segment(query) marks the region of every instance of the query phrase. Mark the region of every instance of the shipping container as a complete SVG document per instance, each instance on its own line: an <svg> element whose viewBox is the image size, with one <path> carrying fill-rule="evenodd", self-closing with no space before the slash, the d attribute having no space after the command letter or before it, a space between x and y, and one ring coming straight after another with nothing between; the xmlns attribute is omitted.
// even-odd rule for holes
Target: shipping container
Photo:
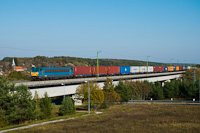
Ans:
<svg viewBox="0 0 200 133"><path fill-rule="evenodd" d="M73 73L75 77L77 77L82 76L80 77L87 76L92 76L92 67L88 66L89 67L86 67L82 66L84 67L80 66L75 66L77 67L73 67Z"/></svg>
<svg viewBox="0 0 200 133"><path fill-rule="evenodd" d="M179 70L182 71L183 70L183 66L179 66Z"/></svg>
<svg viewBox="0 0 200 133"><path fill-rule="evenodd" d="M154 72L164 72L164 67L154 66ZM168 71L168 70L167 69L167 71Z"/></svg>
<svg viewBox="0 0 200 133"><path fill-rule="evenodd" d="M121 66L120 69L120 74L130 74L130 66Z"/></svg>
<svg viewBox="0 0 200 133"><path fill-rule="evenodd" d="M173 66L169 66L168 69L168 71L174 71L174 67Z"/></svg>
<svg viewBox="0 0 200 133"><path fill-rule="evenodd" d="M176 71L179 71L179 66L176 66Z"/></svg>
<svg viewBox="0 0 200 133"><path fill-rule="evenodd" d="M159 66L160 72L164 72L164 67L161 66L160 68Z"/></svg>
<svg viewBox="0 0 200 133"><path fill-rule="evenodd" d="M183 70L187 70L187 66L185 66L184 65Z"/></svg>
<svg viewBox="0 0 200 133"><path fill-rule="evenodd" d="M106 66L99 66L99 75L107 75L108 73L108 67ZM92 73L93 75L97 75L97 67L92 67Z"/></svg>
<svg viewBox="0 0 200 133"><path fill-rule="evenodd" d="M147 71L147 66L140 66L140 73L146 73Z"/></svg>
<svg viewBox="0 0 200 133"><path fill-rule="evenodd" d="M165 72L168 71L168 67L164 67L164 70Z"/></svg>
<svg viewBox="0 0 200 133"><path fill-rule="evenodd" d="M186 70L187 69L191 69L191 66L187 66Z"/></svg>
<svg viewBox="0 0 200 133"><path fill-rule="evenodd" d="M130 66L130 73L139 73L140 71L139 66Z"/></svg>
<svg viewBox="0 0 200 133"><path fill-rule="evenodd" d="M120 73L120 67L118 66L108 66L108 75L119 75Z"/></svg>
<svg viewBox="0 0 200 133"><path fill-rule="evenodd" d="M148 66L148 73L153 73L153 66Z"/></svg>
<svg viewBox="0 0 200 133"><path fill-rule="evenodd" d="M176 71L176 66L173 66L173 71Z"/></svg>
<svg viewBox="0 0 200 133"><path fill-rule="evenodd" d="M160 72L160 70L158 66L154 66L154 68L153 66L154 72Z"/></svg>

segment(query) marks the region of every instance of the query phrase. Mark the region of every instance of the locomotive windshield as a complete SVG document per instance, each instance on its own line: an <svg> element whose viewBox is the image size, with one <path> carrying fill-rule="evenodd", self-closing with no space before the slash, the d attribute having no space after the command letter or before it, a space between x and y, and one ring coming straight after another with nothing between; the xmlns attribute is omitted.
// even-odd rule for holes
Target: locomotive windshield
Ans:
<svg viewBox="0 0 200 133"><path fill-rule="evenodd" d="M32 67L31 70L31 72L38 72L39 68L36 68Z"/></svg>

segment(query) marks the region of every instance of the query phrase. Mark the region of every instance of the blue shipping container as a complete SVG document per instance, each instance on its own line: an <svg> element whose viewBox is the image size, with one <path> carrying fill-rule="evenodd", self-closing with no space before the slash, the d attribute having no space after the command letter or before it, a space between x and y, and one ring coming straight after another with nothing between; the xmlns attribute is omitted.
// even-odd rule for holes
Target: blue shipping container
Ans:
<svg viewBox="0 0 200 133"><path fill-rule="evenodd" d="M121 66L120 69L120 74L130 74L130 66Z"/></svg>
<svg viewBox="0 0 200 133"><path fill-rule="evenodd" d="M164 67L164 71L168 71L168 67Z"/></svg>
<svg viewBox="0 0 200 133"><path fill-rule="evenodd" d="M174 71L176 71L176 67L172 67L174 68Z"/></svg>

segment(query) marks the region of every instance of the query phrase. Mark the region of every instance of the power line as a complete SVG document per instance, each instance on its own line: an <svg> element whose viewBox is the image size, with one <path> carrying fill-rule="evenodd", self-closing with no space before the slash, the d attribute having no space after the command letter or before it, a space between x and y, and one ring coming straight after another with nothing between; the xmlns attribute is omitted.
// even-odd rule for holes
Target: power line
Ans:
<svg viewBox="0 0 200 133"><path fill-rule="evenodd" d="M29 49L20 48L10 47L0 46L2 48L11 49L18 50L27 51L31 51L44 52L60 52L64 53L69 52L74 52L72 53L77 52L97 52L95 51L70 51L72 50L68 51L53 51L43 50Z"/></svg>

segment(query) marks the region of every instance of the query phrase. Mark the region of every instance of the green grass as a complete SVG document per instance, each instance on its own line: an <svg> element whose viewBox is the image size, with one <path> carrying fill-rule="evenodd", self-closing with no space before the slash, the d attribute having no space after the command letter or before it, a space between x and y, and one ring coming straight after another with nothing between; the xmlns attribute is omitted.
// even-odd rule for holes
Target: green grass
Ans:
<svg viewBox="0 0 200 133"><path fill-rule="evenodd" d="M3 130L10 129L14 128L21 127L33 124L41 123L43 122L57 120L62 119L66 119L72 117L77 117L82 116L88 113L86 112L76 112L75 114L64 116L58 116L58 111L60 106L58 105L53 104L52 114L52 118L48 119L41 120L29 121L29 122L16 125L12 125L1 128L0 127L0 131ZM81 106L79 106L82 108L85 108Z"/></svg>
<svg viewBox="0 0 200 133"><path fill-rule="evenodd" d="M104 113L99 115L93 115L86 117L79 117L73 120L69 120L67 121L49 124L36 127L22 130L17 130L13 132L46 132L50 133L57 132L97 132L177 132L200 132L200 106L188 105L161 105L151 104L149 105L120 105L112 106L110 109L104 110Z"/></svg>

